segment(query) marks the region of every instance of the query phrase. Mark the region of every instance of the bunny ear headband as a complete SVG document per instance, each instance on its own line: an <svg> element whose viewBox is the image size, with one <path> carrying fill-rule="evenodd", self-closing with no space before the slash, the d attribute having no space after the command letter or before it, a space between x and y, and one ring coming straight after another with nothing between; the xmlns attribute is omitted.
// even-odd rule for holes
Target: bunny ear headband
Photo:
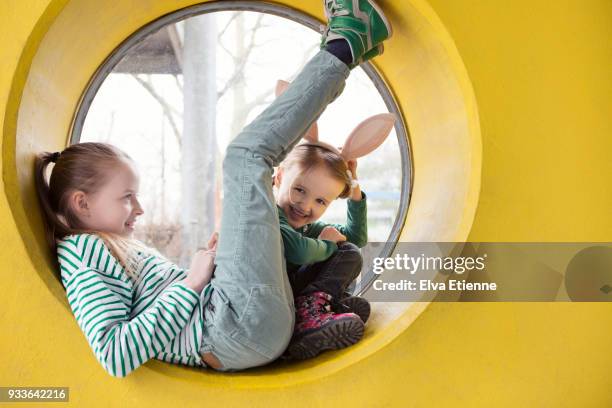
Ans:
<svg viewBox="0 0 612 408"><path fill-rule="evenodd" d="M351 133L347 138L341 150L326 143L319 141L318 134L318 128L316 122L307 130L303 138L312 144L319 145L339 154L346 161L353 160L366 155L373 151L381 145L387 137L394 126L396 119L395 115L387 113L372 116L361 122ZM285 81L279 80L276 85L275 94L277 97L285 91L290 84Z"/></svg>

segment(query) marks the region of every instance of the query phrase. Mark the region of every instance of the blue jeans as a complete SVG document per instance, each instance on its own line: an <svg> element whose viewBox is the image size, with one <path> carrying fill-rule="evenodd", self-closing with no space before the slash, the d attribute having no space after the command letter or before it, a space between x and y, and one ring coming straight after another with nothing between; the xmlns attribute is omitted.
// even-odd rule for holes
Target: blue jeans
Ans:
<svg viewBox="0 0 612 408"><path fill-rule="evenodd" d="M320 51L306 65L288 89L238 135L228 146L223 164L223 183L224 188L223 209L216 258L217 267L211 284L212 292L209 303L205 308L205 324L201 352L212 352L222 364L222 371L231 371L268 364L283 353L293 333L294 319L293 295L286 270L276 204L272 191L272 171L295 145L310 126L342 91L350 71L344 63L326 51Z"/></svg>

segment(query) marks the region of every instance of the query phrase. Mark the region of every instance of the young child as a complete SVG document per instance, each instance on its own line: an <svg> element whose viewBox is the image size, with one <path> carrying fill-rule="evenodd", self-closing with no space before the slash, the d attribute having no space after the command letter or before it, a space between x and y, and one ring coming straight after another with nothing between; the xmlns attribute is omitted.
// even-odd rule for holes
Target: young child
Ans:
<svg viewBox="0 0 612 408"><path fill-rule="evenodd" d="M318 141L316 123L304 137L311 142L296 146L278 168L274 182L278 189L277 203L287 269L295 299L296 311L296 324L292 340L287 351L289 357L300 359L313 357L325 350L342 348L356 343L363 335L364 325L370 315L370 305L365 299L351 295L345 291L359 274L363 263L359 249L367 243L367 217L366 198L357 181L357 158L366 154L378 147L388 135L396 119L390 114L381 114L368 119L360 124L350 135L341 151ZM332 201L339 198L347 198L347 225L326 224L318 220L325 212Z"/></svg>
<svg viewBox="0 0 612 408"><path fill-rule="evenodd" d="M57 252L61 277L71 309L98 361L110 375L124 377L152 358L200 367L209 366L220 371L234 371L267 364L283 354L292 336L294 323L293 296L288 277L284 272L280 228L271 180L273 167L278 166L324 109L341 93L351 68L381 52L380 44L391 36L391 28L379 7L371 0L356 2L335 0L325 2L328 25L319 52L306 65L290 87L238 135L228 146L223 164L224 201L219 238L212 237L207 249L195 253L189 270L183 270L131 238L136 219L143 213L137 198L138 175L130 158L118 149L101 143L75 144L60 152L40 154L36 160L36 184L51 249ZM47 167L52 163L50 178L46 177Z"/></svg>

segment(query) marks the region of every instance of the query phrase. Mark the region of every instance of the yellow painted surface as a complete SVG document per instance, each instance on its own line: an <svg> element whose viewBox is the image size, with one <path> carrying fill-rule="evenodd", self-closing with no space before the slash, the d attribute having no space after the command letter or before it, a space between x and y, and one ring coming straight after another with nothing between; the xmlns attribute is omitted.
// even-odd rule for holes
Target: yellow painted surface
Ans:
<svg viewBox="0 0 612 408"><path fill-rule="evenodd" d="M0 297L1 351L0 385L70 386L72 405L107 406L121 402L136 406L202 405L249 406L305 406L350 404L356 406L612 406L611 365L612 307L606 304L453 303L415 304L390 323L369 329L367 339L351 349L292 367L274 367L228 375L190 369L152 361L123 380L110 378L97 363L67 307L62 289L49 270L31 183L32 152L63 147L78 100L91 75L112 49L131 33L154 18L193 2L151 0L141 1L41 0L24 3L10 0L0 4L0 114L3 181L0 185L0 260L4 295ZM612 5L609 1L530 1L400 0L381 2L392 19L396 35L376 64L394 92L411 132L415 172L411 209L402 240L428 239L512 241L612 240L612 162L611 113ZM281 1L321 18L320 2Z"/></svg>

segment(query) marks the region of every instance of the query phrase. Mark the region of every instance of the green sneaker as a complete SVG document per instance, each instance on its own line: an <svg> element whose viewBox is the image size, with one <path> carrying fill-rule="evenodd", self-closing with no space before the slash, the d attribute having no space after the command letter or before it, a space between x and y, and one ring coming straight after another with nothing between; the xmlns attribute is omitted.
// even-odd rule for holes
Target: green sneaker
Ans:
<svg viewBox="0 0 612 408"><path fill-rule="evenodd" d="M384 45L381 43L365 53L362 57L358 59L356 63L352 64L351 67L352 68L355 66L359 65L373 58L382 54L383 54L384 50Z"/></svg>
<svg viewBox="0 0 612 408"><path fill-rule="evenodd" d="M379 6L372 0L324 0L325 12L328 20L328 24L321 43L321 48L334 39L343 39L347 41L350 47L353 59L353 66L357 65L364 60L364 54L376 49L379 44L392 36L392 29L390 24ZM379 54L375 51L367 59Z"/></svg>

